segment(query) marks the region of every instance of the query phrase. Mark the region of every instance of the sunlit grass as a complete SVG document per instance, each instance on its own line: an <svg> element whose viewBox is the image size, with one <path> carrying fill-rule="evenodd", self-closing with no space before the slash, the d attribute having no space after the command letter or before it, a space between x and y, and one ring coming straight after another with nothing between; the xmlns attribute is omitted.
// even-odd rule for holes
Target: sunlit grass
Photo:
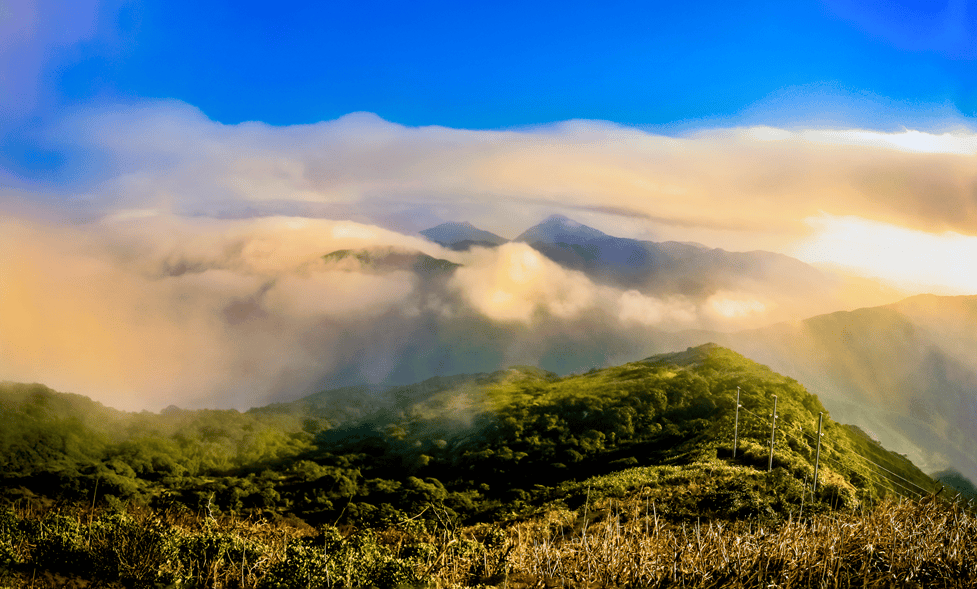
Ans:
<svg viewBox="0 0 977 589"><path fill-rule="evenodd" d="M669 519L647 489L624 497L589 501L577 509L553 508L530 517L502 523L459 526L434 504L424 510L428 518L406 518L375 529L311 528L267 521L136 509L120 512L10 510L0 513L0 586L45 588L66 586L145 587L173 585L216 588L324 587L506 587L514 589L533 587L698 587L972 587L977 581L977 518L964 508L930 499L922 502L885 502L871 509L793 516L774 523L759 520ZM649 472L636 469L622 477L643 477L639 482L649 482ZM678 471L666 470L657 474L672 480Z"/></svg>

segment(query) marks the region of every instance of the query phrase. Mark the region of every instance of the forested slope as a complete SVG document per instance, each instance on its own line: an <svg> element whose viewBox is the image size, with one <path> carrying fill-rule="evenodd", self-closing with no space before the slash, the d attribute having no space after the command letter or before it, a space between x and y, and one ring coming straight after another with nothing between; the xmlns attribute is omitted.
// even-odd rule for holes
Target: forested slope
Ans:
<svg viewBox="0 0 977 589"><path fill-rule="evenodd" d="M560 502L572 507L592 497L623 495L641 488L665 500L664 513L677 517L782 517L806 501L810 510L853 505L896 493L909 496L930 491L935 483L902 457L888 452L866 436L825 416L818 495L810 496L820 402L797 383L722 347L709 345L565 378L527 366L489 374L443 377L382 391L365 387L326 391L300 400L246 411L166 409L161 414L116 412L81 396L58 393L40 385L3 384L0 388L0 467L4 499L73 500L112 505L127 502L300 520L313 525L339 521L370 523L418 514L435 504L447 514L469 520L499 520ZM767 474L773 394L778 396L778 421L772 471ZM737 386L741 394L738 452L732 456Z"/></svg>

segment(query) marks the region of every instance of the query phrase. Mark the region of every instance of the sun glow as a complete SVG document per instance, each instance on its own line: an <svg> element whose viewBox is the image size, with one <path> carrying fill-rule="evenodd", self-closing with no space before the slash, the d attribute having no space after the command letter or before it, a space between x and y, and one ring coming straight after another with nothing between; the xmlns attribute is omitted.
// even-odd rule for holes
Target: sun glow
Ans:
<svg viewBox="0 0 977 589"><path fill-rule="evenodd" d="M810 263L826 263L848 268L860 274L879 278L910 291L949 295L972 294L977 293L977 275L973 270L977 265L977 237L951 232L937 234L920 231L851 216L840 217L824 214L806 219L806 223L815 229L815 235L797 248L793 255Z"/></svg>
<svg viewBox="0 0 977 589"><path fill-rule="evenodd" d="M743 318L764 313L767 309L767 305L762 302L757 300L747 293L732 293L724 291L720 291L709 298L706 302L707 308L714 313L722 317L730 319L737 318Z"/></svg>
<svg viewBox="0 0 977 589"><path fill-rule="evenodd" d="M971 155L977 153L977 135L970 133L951 133L935 134L912 130L907 130L896 133L887 133L859 130L827 130L825 131L806 131L800 135L806 139L819 142L886 148L915 153L937 153Z"/></svg>

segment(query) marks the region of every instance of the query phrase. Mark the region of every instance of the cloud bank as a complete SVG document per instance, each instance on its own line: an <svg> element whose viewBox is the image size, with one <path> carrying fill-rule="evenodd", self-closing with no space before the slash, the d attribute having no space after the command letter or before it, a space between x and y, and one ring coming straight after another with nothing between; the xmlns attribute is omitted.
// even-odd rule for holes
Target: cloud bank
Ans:
<svg viewBox="0 0 977 589"><path fill-rule="evenodd" d="M615 352L627 360L649 329L701 327L710 323L713 299L701 306L681 296L666 299L598 284L580 272L565 269L523 243L509 243L495 250L450 251L422 239L359 223L291 217L232 219L192 218L132 211L77 226L13 217L0 222L0 372L6 380L43 382L59 389L87 394L109 405L128 409L159 408L169 405L247 407L311 392L322 386L358 383L410 382L436 373L494 369L513 363L542 363L565 370L604 363ZM461 264L452 274L430 276L408 264L379 264L347 258L335 263L322 257L332 251L397 252L404 259L423 254Z"/></svg>
<svg viewBox="0 0 977 589"><path fill-rule="evenodd" d="M4 277L0 292L0 372L8 379L38 381L91 395L109 404L129 408L165 405L173 402L246 406L265 400L270 391L303 390L342 360L341 354L323 353L320 344L341 337L334 325L369 334L363 326L404 301L413 289L412 277L404 275L373 276L347 273L340 278L318 272L323 252L359 246L378 238L427 248L420 240L344 222L270 218L239 222L159 217L135 219L113 219L78 227L7 220L1 225L0 272Z"/></svg>
<svg viewBox="0 0 977 589"><path fill-rule="evenodd" d="M657 240L697 241L732 250L765 249L788 252L794 242L813 233L807 219L827 215L848 216L929 232L953 231L970 237L977 233L977 176L970 163L977 147L977 135L966 130L936 134L908 131L892 133L852 130L786 130L761 127L708 130L674 138L598 121L573 121L541 127L498 131L471 131L438 127L404 127L363 112L312 125L274 127L259 123L220 125L184 103L166 102L76 113L57 133L69 146L81 146L100 169L100 179L80 201L98 208L156 208L181 214L235 216L278 214L348 219L414 232L438 221L462 218L510 238L556 209L591 224Z"/></svg>
<svg viewBox="0 0 977 589"><path fill-rule="evenodd" d="M567 370L640 357L677 329L741 329L899 298L897 293L858 276L832 275L837 287L826 295L744 281L695 297L611 286L555 263L524 244L512 243L494 250L449 251L418 237L415 232L445 221L465 221L510 238L557 211L615 235L660 241L693 241L734 251L766 249L846 268L848 273L892 281L910 290L904 274L926 266L924 288L960 292L973 286L956 275L977 249L977 172L972 165L977 136L966 130L944 133L730 128L671 137L597 121L574 121L539 127L491 131L404 127L363 112L312 125L275 127L255 122L222 126L182 102L159 102L76 112L51 133L90 162L90 180L52 195L49 189L0 188L0 379L40 381L127 409L170 405L247 407L337 384L415 380L436 373L491 369L509 363L536 363ZM418 252L462 265L449 276L427 277L411 269L330 266L321 256L335 250L379 247ZM941 246L953 242L954 262L932 263ZM906 256L906 244L930 255Z"/></svg>

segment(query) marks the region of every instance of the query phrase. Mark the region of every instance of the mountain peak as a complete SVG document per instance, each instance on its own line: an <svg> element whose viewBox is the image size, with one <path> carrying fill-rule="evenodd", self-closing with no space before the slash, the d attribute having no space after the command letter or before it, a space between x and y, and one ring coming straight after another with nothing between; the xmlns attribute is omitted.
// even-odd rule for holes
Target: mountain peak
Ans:
<svg viewBox="0 0 977 589"><path fill-rule="evenodd" d="M565 216L561 214L552 214L537 226L544 225L552 226L555 225L571 229L582 229L594 231L598 231Z"/></svg>
<svg viewBox="0 0 977 589"><path fill-rule="evenodd" d="M422 233L425 231L431 231L435 229L444 228L455 228L474 229L478 229L468 221L461 221L459 222L447 222L440 224L433 228L428 229L421 232Z"/></svg>
<svg viewBox="0 0 977 589"><path fill-rule="evenodd" d="M542 223L543 224L558 222L564 224L575 227L582 225L577 222L562 214L556 213L558 214L553 214L547 217Z"/></svg>
<svg viewBox="0 0 977 589"><path fill-rule="evenodd" d="M573 220L561 214L553 214L540 223L532 227L519 236L516 241L530 243L541 242L553 244L558 243L579 243L599 239L609 238L607 234Z"/></svg>

